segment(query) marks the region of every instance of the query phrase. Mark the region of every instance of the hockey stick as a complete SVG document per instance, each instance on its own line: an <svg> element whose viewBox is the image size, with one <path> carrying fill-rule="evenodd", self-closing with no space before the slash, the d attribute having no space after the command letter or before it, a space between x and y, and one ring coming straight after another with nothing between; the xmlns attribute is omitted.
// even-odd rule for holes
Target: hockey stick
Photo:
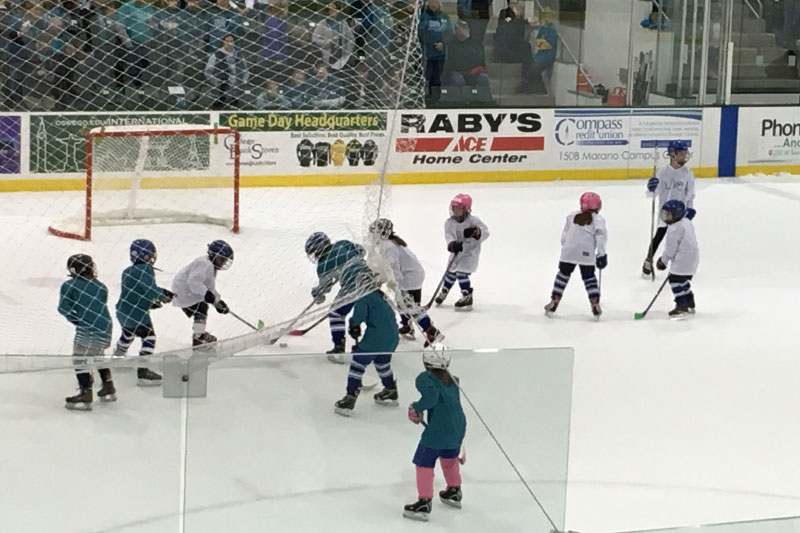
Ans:
<svg viewBox="0 0 800 533"><path fill-rule="evenodd" d="M650 302L644 311L640 313L635 313L634 317L636 320L644 318L662 291L668 281L669 277L665 277L665 278L655 295Z"/></svg>
<svg viewBox="0 0 800 533"><path fill-rule="evenodd" d="M259 319L256 326L254 325L243 318L234 312L229 309L229 314L252 329L256 331L260 331L264 326L264 322Z"/></svg>
<svg viewBox="0 0 800 533"><path fill-rule="evenodd" d="M446 268L445 272L437 286L430 301L424 306L426 310L429 310L433 304L435 299L442 287L444 283L446 277L451 268L454 263L458 253L452 255L452 257L449 261Z"/></svg>
<svg viewBox="0 0 800 533"><path fill-rule="evenodd" d="M302 335L323 321L327 316L325 316L301 333L296 332L300 330L291 330L303 316L315 305L316 301L312 301L307 307L290 322L287 328L289 335ZM281 337L278 337L273 340L271 340L270 344L274 344Z"/></svg>
<svg viewBox="0 0 800 533"><path fill-rule="evenodd" d="M307 333L326 320L328 318L327 314L319 319L309 326L303 329L294 329L288 332L288 335L293 336L302 336Z"/></svg>

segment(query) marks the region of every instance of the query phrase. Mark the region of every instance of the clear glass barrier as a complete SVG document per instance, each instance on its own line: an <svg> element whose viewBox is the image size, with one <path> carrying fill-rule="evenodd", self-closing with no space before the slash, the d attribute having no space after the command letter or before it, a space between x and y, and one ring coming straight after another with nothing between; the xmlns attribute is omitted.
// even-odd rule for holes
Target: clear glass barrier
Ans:
<svg viewBox="0 0 800 533"><path fill-rule="evenodd" d="M781 518L747 521L696 526L630 531L624 533L736 533L795 533L800 532L800 517L786 517Z"/></svg>

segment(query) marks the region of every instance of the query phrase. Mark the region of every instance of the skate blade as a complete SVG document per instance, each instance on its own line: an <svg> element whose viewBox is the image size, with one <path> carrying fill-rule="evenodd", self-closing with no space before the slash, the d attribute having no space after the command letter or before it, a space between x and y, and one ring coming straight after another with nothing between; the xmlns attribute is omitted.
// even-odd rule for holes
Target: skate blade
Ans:
<svg viewBox="0 0 800 533"><path fill-rule="evenodd" d="M545 310L545 316L549 318L553 318L555 314L555 311Z"/></svg>
<svg viewBox="0 0 800 533"><path fill-rule="evenodd" d="M416 340L415 335L413 334L401 334L401 338L402 336L404 339L413 341Z"/></svg>
<svg viewBox="0 0 800 533"><path fill-rule="evenodd" d="M595 322L599 322L600 320L601 315L594 315L593 318Z"/></svg>
<svg viewBox="0 0 800 533"><path fill-rule="evenodd" d="M152 380L148 379L138 378L137 381L137 386L144 387L156 387L161 386L162 382L162 380Z"/></svg>
<svg viewBox="0 0 800 533"><path fill-rule="evenodd" d="M473 309L472 305L468 305L470 306L459 307L453 308L458 312L469 312L473 310Z"/></svg>
<svg viewBox="0 0 800 533"><path fill-rule="evenodd" d="M104 402L113 402L117 401L117 397L116 394L107 394L109 395L102 396L98 396L101 401Z"/></svg>
<svg viewBox="0 0 800 533"><path fill-rule="evenodd" d="M335 413L341 416L349 418L352 414L352 409L341 408L339 407L335 407L334 412L335 410Z"/></svg>
<svg viewBox="0 0 800 533"><path fill-rule="evenodd" d="M677 321L689 319L691 314L687 313L685 314L674 316L670 316L669 319L673 321Z"/></svg>
<svg viewBox="0 0 800 533"><path fill-rule="evenodd" d="M461 509L462 505L461 501L457 501L448 499L440 498L440 501L444 504L445 504L454 508Z"/></svg>
<svg viewBox="0 0 800 533"><path fill-rule="evenodd" d="M67 410L82 411L92 411L92 403L65 403L65 407Z"/></svg>
<svg viewBox="0 0 800 533"><path fill-rule="evenodd" d="M378 384L378 383L377 379L376 381L366 381L362 382L362 384L360 388L362 391L367 390L372 390L376 388Z"/></svg>
<svg viewBox="0 0 800 533"><path fill-rule="evenodd" d="M375 399L375 403L382 406L391 407L395 407L399 406L399 400L383 400Z"/></svg>
<svg viewBox="0 0 800 533"><path fill-rule="evenodd" d="M653 276L652 274L648 274L642 273L642 278L646 280L652 281L653 280Z"/></svg>
<svg viewBox="0 0 800 533"><path fill-rule="evenodd" d="M345 358L345 356L341 354L328 354L326 359L330 362L337 364L344 364L346 363Z"/></svg>
<svg viewBox="0 0 800 533"><path fill-rule="evenodd" d="M410 511L405 511L404 509L403 516L413 520L427 522L429 519L429 513L422 513Z"/></svg>

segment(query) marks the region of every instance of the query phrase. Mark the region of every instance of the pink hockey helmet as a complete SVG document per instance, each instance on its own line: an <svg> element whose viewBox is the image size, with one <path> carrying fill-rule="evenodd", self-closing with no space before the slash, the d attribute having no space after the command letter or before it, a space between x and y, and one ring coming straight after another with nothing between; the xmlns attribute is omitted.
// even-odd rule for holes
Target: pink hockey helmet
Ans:
<svg viewBox="0 0 800 533"><path fill-rule="evenodd" d="M586 192L580 196L580 207L581 211L585 212L592 211L598 211L602 208L602 203L601 199L599 195L593 192Z"/></svg>
<svg viewBox="0 0 800 533"><path fill-rule="evenodd" d="M467 212L471 211L472 203L472 198L468 194L460 193L454 197L450 204L450 207L463 207Z"/></svg>

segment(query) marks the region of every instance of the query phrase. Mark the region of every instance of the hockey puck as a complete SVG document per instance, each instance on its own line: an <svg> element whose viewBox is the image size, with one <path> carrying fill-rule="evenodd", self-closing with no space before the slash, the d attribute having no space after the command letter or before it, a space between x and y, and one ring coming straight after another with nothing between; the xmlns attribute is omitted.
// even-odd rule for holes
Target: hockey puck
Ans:
<svg viewBox="0 0 800 533"><path fill-rule="evenodd" d="M279 345L279 347L283 348L287 348L288 346L288 344L284 342L281 342Z"/></svg>

